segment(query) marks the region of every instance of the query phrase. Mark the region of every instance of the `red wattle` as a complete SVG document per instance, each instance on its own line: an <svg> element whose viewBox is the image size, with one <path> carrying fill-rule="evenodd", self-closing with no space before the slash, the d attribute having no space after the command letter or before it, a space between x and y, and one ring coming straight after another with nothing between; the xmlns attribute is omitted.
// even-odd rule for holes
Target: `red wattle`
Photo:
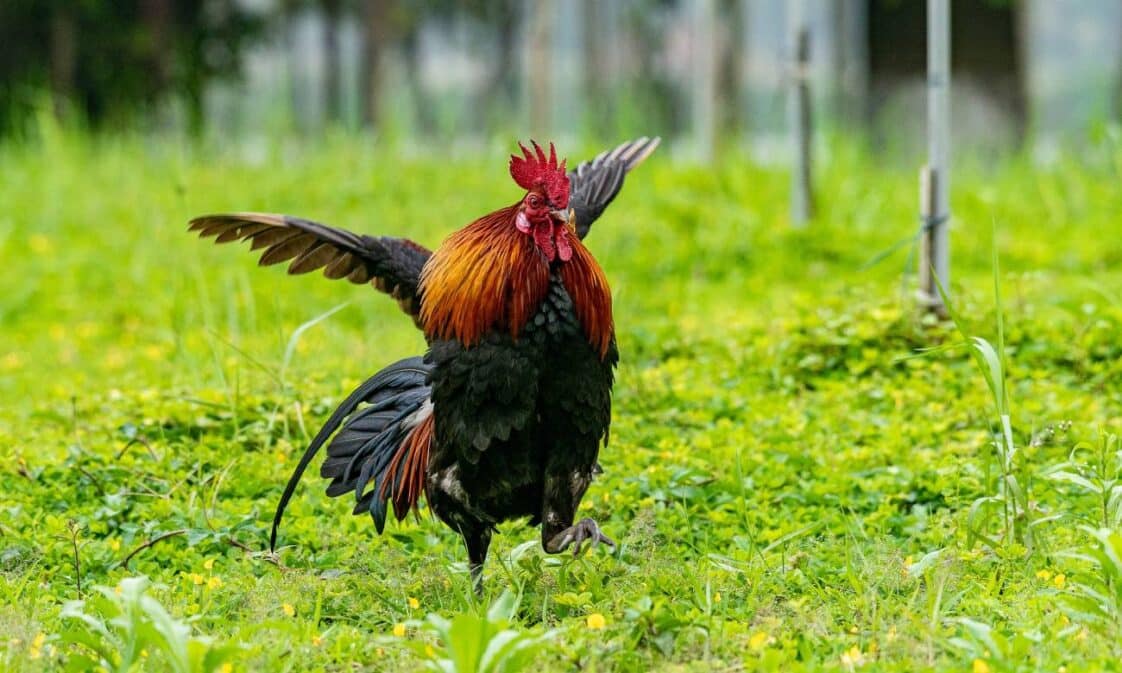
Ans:
<svg viewBox="0 0 1122 673"><path fill-rule="evenodd" d="M568 239L568 229L564 226L557 226L555 230L555 236L554 240L557 250L558 257L561 261L566 262L570 260L573 254L572 247Z"/></svg>
<svg viewBox="0 0 1122 673"><path fill-rule="evenodd" d="M546 223L545 225L540 224L534 227L533 234L535 242L548 261L552 262L556 256L552 233L550 224Z"/></svg>

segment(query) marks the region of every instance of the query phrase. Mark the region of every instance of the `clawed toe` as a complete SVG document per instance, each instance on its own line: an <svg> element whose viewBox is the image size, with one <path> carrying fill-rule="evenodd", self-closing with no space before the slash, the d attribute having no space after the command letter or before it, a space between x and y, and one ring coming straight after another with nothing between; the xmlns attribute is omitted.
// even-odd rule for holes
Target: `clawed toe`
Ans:
<svg viewBox="0 0 1122 673"><path fill-rule="evenodd" d="M613 548L616 546L614 541L603 534L598 525L593 519L586 518L555 535L550 541L548 550L552 553L559 553L565 551L571 544L573 548L573 557L579 556L585 542L589 542L592 549L603 543Z"/></svg>

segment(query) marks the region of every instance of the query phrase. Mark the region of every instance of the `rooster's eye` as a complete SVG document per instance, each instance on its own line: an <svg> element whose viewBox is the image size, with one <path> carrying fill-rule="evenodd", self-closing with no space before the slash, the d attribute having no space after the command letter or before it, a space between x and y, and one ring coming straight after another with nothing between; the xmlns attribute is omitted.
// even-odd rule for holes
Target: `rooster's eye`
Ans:
<svg viewBox="0 0 1122 673"><path fill-rule="evenodd" d="M528 203L531 208L539 208L541 205L541 199L536 195L531 195L529 199L528 198Z"/></svg>

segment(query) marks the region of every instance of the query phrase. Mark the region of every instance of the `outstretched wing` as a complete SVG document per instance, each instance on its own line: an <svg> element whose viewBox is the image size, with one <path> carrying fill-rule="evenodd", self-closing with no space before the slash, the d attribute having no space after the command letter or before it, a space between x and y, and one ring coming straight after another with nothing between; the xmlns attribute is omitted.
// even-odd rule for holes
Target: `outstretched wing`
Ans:
<svg viewBox="0 0 1122 673"><path fill-rule="evenodd" d="M650 138L642 137L622 144L610 150L604 151L593 159L582 163L569 173L570 183L570 206L575 212L576 229L579 237L583 239L593 223L603 212L620 191L627 173L651 155L661 142L659 137Z"/></svg>
<svg viewBox="0 0 1122 673"><path fill-rule="evenodd" d="M325 277L334 279L345 278L356 284L371 283L378 289L394 297L406 313L419 323L420 304L418 290L421 270L432 253L427 249L407 239L361 235L292 216L262 213L234 213L202 216L190 221L189 231L198 231L201 238L214 237L217 243L251 239L251 250L264 249L259 261L261 267L292 260L288 268L288 274L303 274L323 267Z"/></svg>

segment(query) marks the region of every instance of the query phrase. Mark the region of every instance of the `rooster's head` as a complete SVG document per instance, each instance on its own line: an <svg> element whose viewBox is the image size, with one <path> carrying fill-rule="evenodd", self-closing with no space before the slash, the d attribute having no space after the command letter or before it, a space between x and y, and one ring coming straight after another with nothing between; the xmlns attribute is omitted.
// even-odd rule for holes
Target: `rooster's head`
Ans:
<svg viewBox="0 0 1122 673"><path fill-rule="evenodd" d="M565 170L565 161L558 162L554 146L550 142L548 158L537 142L531 141L533 152L520 143L523 156L511 155L510 172L516 183L527 191L517 209L514 224L519 231L532 237L540 252L551 262L555 259L568 262L572 255L572 248L569 240L572 211L568 210L570 182Z"/></svg>

